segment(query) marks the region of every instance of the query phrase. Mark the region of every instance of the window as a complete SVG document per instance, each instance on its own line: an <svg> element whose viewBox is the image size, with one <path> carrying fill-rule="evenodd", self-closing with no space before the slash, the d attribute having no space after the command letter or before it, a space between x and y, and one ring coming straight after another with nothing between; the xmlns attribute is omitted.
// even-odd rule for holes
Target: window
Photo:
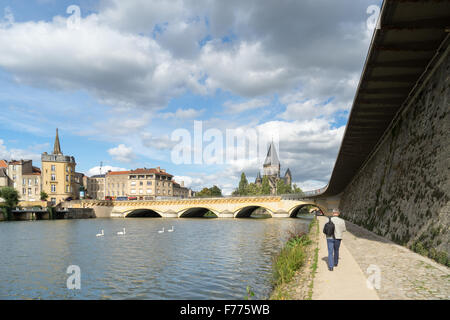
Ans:
<svg viewBox="0 0 450 320"><path fill-rule="evenodd" d="M39 179L37 178L35 178L35 185L38 185L39 181Z"/></svg>
<svg viewBox="0 0 450 320"><path fill-rule="evenodd" d="M66 167L66 172L69 172L69 167Z"/></svg>
<svg viewBox="0 0 450 320"><path fill-rule="evenodd" d="M131 183L131 186L135 186L136 184L135 180L134 182L133 180Z"/></svg>
<svg viewBox="0 0 450 320"><path fill-rule="evenodd" d="M55 171L55 165L51 165L51 171Z"/></svg>
<svg viewBox="0 0 450 320"><path fill-rule="evenodd" d="M131 189L131 194L136 194L136 190L135 189Z"/></svg>
<svg viewBox="0 0 450 320"><path fill-rule="evenodd" d="M143 194L143 190L141 188L139 191L139 194Z"/></svg>
<svg viewBox="0 0 450 320"><path fill-rule="evenodd" d="M28 188L28 195L32 195L32 188Z"/></svg>
<svg viewBox="0 0 450 320"><path fill-rule="evenodd" d="M56 204L56 198L51 198L51 202L53 205Z"/></svg>
<svg viewBox="0 0 450 320"><path fill-rule="evenodd" d="M69 175L66 175L66 180L68 183L69 179Z"/></svg>
<svg viewBox="0 0 450 320"><path fill-rule="evenodd" d="M152 189L147 189L147 193L150 194L152 193Z"/></svg>
<svg viewBox="0 0 450 320"><path fill-rule="evenodd" d="M32 179L28 179L28 185L31 186L32 184Z"/></svg>
<svg viewBox="0 0 450 320"><path fill-rule="evenodd" d="M26 179L24 177L22 183L24 185L26 185Z"/></svg>
<svg viewBox="0 0 450 320"><path fill-rule="evenodd" d="M141 182L140 180L140 186L144 185L143 184L142 180Z"/></svg>
<svg viewBox="0 0 450 320"><path fill-rule="evenodd" d="M23 188L22 193L24 195L26 195L26 188Z"/></svg>
<svg viewBox="0 0 450 320"><path fill-rule="evenodd" d="M51 174L51 181L56 181L56 175L55 174Z"/></svg>
<svg viewBox="0 0 450 320"><path fill-rule="evenodd" d="M13 165L13 171L16 171L16 165Z"/></svg>
<svg viewBox="0 0 450 320"><path fill-rule="evenodd" d="M152 182L151 181L147 181L147 185L150 186L152 185Z"/></svg>
<svg viewBox="0 0 450 320"><path fill-rule="evenodd" d="M52 184L51 187L51 192L54 193L56 192L56 185Z"/></svg>
<svg viewBox="0 0 450 320"><path fill-rule="evenodd" d="M16 175L13 175L13 180L16 180Z"/></svg>

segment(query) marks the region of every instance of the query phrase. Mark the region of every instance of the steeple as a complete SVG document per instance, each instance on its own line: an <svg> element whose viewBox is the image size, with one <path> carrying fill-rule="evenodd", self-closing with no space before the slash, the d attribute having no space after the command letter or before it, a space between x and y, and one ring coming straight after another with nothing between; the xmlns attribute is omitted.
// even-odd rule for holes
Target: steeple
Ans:
<svg viewBox="0 0 450 320"><path fill-rule="evenodd" d="M264 164L264 166L279 166L280 164L280 162L274 145L273 141L272 141L269 147L268 151Z"/></svg>
<svg viewBox="0 0 450 320"><path fill-rule="evenodd" d="M62 155L61 149L60 146L58 131L58 128L56 128L56 134L54 146L53 154L57 154Z"/></svg>

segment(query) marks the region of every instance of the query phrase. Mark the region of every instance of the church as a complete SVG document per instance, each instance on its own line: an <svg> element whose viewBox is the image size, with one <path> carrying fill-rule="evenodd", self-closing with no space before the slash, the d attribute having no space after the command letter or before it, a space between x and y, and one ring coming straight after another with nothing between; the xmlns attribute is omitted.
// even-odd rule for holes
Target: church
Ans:
<svg viewBox="0 0 450 320"><path fill-rule="evenodd" d="M280 174L281 168L279 159L273 141L272 141L269 147L266 158L263 165L263 176L262 178L259 170L255 182L259 186L263 185L262 184L263 177L268 177L268 179L271 191L271 194L277 194L277 183L279 180L283 180L285 184L291 187L292 181L292 177L290 169L288 168L285 173L283 178Z"/></svg>

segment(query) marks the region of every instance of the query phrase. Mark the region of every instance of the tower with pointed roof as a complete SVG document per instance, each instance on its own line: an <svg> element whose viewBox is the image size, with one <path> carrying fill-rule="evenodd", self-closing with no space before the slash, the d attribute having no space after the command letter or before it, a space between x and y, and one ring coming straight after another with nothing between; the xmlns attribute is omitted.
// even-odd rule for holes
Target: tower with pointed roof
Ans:
<svg viewBox="0 0 450 320"><path fill-rule="evenodd" d="M57 128L54 142L53 151L50 155L45 151L41 156L41 172L42 190L48 194L48 200L56 204L60 203L68 198L77 199L79 193L76 187L75 174L75 169L76 165L75 158L71 156L64 155L61 150L60 140L58 130Z"/></svg>
<svg viewBox="0 0 450 320"><path fill-rule="evenodd" d="M291 186L292 182L292 175L290 169L288 168L283 178L280 174L281 170L281 166L275 146L272 140L268 150L267 155L264 162L263 167L263 177L267 177L268 179L272 194L277 194L277 183L279 180L283 180L285 184ZM262 185L262 180L260 172L258 171L255 181L256 185Z"/></svg>

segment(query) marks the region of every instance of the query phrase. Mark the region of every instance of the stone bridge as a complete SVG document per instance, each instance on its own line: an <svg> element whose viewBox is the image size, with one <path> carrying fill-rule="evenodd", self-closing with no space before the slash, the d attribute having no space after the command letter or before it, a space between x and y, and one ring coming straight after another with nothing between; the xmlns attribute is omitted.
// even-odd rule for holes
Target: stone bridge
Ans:
<svg viewBox="0 0 450 320"><path fill-rule="evenodd" d="M291 217L296 217L301 208L307 205L312 205L318 207L322 212L326 213L330 211L332 205L322 201L303 199L285 199L281 196L257 196L253 197L232 197L177 199L165 200L137 201L108 201L86 200L66 202L63 206L71 208L93 208L97 216L114 217L202 217L209 211L221 218L239 218L248 217L259 208L265 209L272 217L282 218Z"/></svg>

